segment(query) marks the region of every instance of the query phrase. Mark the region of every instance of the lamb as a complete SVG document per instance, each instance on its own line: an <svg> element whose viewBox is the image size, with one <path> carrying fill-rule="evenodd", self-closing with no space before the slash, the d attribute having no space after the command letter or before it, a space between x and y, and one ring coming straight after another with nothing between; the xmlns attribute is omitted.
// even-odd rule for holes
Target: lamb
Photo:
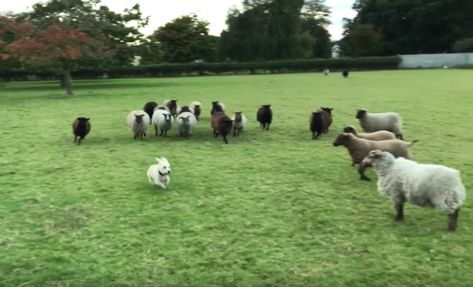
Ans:
<svg viewBox="0 0 473 287"><path fill-rule="evenodd" d="M233 124L232 120L223 112L216 112L212 115L211 122L211 126L213 129L213 133L215 137L222 135L223 139L226 144L228 144L227 137L227 135L231 132Z"/></svg>
<svg viewBox="0 0 473 287"><path fill-rule="evenodd" d="M150 119L147 113L142 110L136 110L129 113L127 118L127 122L129 127L132 131L134 135L135 140L139 138L141 139L146 136L146 132L148 128L150 123Z"/></svg>
<svg viewBox="0 0 473 287"><path fill-rule="evenodd" d="M343 77L346 78L349 76L349 70L348 69L344 69L342 72Z"/></svg>
<svg viewBox="0 0 473 287"><path fill-rule="evenodd" d="M354 126L348 126L344 127L343 132L347 133L351 133L360 138L361 138L369 140L378 141L385 140L396 139L396 136L391 132L383 130L374 132L372 133L358 133Z"/></svg>
<svg viewBox="0 0 473 287"><path fill-rule="evenodd" d="M338 146L342 145L346 147L351 157L352 161L352 165L358 164L358 171L361 180L370 180L364 173L365 168L362 163L363 160L368 154L371 150L380 150L387 151L391 153L396 157L410 158L410 154L408 148L418 141L406 142L396 139L380 141L373 141L359 138L354 135L350 133L340 133L337 137L333 143L333 146Z"/></svg>
<svg viewBox="0 0 473 287"><path fill-rule="evenodd" d="M145 104L143 109L148 115L151 120L155 109L155 108L159 105L155 102L152 101Z"/></svg>
<svg viewBox="0 0 473 287"><path fill-rule="evenodd" d="M394 133L398 139L403 140L402 129L402 122L401 118L398 114L393 112L381 113L369 113L364 109L357 109L356 117L359 121L362 128L365 132L373 132L382 130L386 130Z"/></svg>
<svg viewBox="0 0 473 287"><path fill-rule="evenodd" d="M150 184L154 185L159 186L165 190L168 186L170 182L171 167L167 159L163 157L159 158L156 158L157 162L157 164L152 165L148 168L147 173L148 179Z"/></svg>
<svg viewBox="0 0 473 287"><path fill-rule="evenodd" d="M193 134L197 121L194 115L190 112L184 112L180 114L179 114L176 119L178 126L180 136L186 136L186 137Z"/></svg>
<svg viewBox="0 0 473 287"><path fill-rule="evenodd" d="M323 71L324 75L327 76L329 75L330 71L328 68L325 68Z"/></svg>
<svg viewBox="0 0 473 287"><path fill-rule="evenodd" d="M73 142L78 144L79 146L81 142L87 135L90 132L91 126L89 119L90 118L83 117L79 117L74 120L72 127L74 136L74 140Z"/></svg>
<svg viewBox="0 0 473 287"><path fill-rule="evenodd" d="M173 122L173 118L170 112L166 111L168 110L157 109L154 113L151 121L155 129L155 135L158 136L158 129L160 132L159 136L163 136L162 135L166 136L169 129L171 129Z"/></svg>
<svg viewBox="0 0 473 287"><path fill-rule="evenodd" d="M216 112L224 112L224 110L225 108L223 103L218 101L213 101L212 103L211 116Z"/></svg>
<svg viewBox="0 0 473 287"><path fill-rule="evenodd" d="M192 101L190 105L190 108L191 110L194 114L197 120L199 121L199 118L202 111L202 103L198 101Z"/></svg>
<svg viewBox="0 0 473 287"><path fill-rule="evenodd" d="M169 110L174 117L176 117L177 113L177 100L166 100L164 103L164 105L168 107Z"/></svg>
<svg viewBox="0 0 473 287"><path fill-rule="evenodd" d="M260 126L262 127L263 131L264 129L269 130L269 127L272 121L272 111L270 107L272 105L263 105L258 109L257 114L257 121L260 122Z"/></svg>
<svg viewBox="0 0 473 287"><path fill-rule="evenodd" d="M233 122L233 136L239 136L240 133L246 128L247 124L247 117L241 112L235 112L235 113L231 118L231 119Z"/></svg>
<svg viewBox="0 0 473 287"><path fill-rule="evenodd" d="M404 216L404 204L406 201L421 206L438 208L448 215L448 228L451 232L456 230L459 213L459 209L465 199L465 189L462 183L459 171L442 165L428 164L420 164L414 161L400 157L396 158L388 152L377 150L372 150L363 161L364 166L372 166L378 177L377 187L379 192L389 196L393 202L396 213L395 220L403 220Z"/></svg>

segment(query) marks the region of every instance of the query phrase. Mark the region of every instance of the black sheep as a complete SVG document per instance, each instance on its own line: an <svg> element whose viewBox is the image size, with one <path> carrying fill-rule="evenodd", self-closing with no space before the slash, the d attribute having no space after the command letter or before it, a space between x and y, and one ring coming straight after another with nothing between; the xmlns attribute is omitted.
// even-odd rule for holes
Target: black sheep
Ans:
<svg viewBox="0 0 473 287"><path fill-rule="evenodd" d="M324 128L323 119L323 112L319 111L315 111L317 112L312 112L312 114L310 120L310 129L312 133L312 139L317 139L319 135L323 132Z"/></svg>
<svg viewBox="0 0 473 287"><path fill-rule="evenodd" d="M263 131L264 129L269 130L269 127L272 121L272 111L270 107L272 105L263 105L258 109L257 114L257 121L260 122L260 126L262 127Z"/></svg>
<svg viewBox="0 0 473 287"><path fill-rule="evenodd" d="M152 101L147 103L144 105L143 111L144 110L149 116L151 120L154 112L154 109L159 105L155 102Z"/></svg>
<svg viewBox="0 0 473 287"><path fill-rule="evenodd" d="M74 137L74 143L80 144L81 140L83 140L90 131L91 127L90 123L89 118L82 117L78 117L73 123L72 125Z"/></svg>

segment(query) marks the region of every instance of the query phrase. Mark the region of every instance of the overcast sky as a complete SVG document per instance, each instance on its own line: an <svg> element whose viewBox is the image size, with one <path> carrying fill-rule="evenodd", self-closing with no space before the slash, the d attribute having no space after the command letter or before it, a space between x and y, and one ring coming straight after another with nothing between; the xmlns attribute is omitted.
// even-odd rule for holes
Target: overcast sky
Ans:
<svg viewBox="0 0 473 287"><path fill-rule="evenodd" d="M130 8L134 3L138 2L141 6L141 10L144 16L150 16L149 26L141 31L147 35L166 23L182 15L196 14L200 20L204 20L210 23L209 28L210 34L218 36L226 26L225 22L228 10L233 7L241 8L242 0L135 0L101 0L102 3L117 12L122 12L124 8ZM331 8L332 14L330 19L332 23L328 28L333 40L337 40L341 38L342 28L342 21L343 17L352 18L357 14L350 8L355 0L326 0L326 4ZM30 10L33 4L39 2L34 0L1 0L0 8L0 12L4 13L5 11L20 12Z"/></svg>

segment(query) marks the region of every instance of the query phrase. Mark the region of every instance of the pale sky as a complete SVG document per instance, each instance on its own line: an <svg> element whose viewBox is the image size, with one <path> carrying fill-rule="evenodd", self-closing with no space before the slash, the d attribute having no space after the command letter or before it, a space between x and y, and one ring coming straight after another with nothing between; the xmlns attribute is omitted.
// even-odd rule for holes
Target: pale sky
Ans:
<svg viewBox="0 0 473 287"><path fill-rule="evenodd" d="M218 36L226 26L225 22L228 10L233 7L241 8L242 0L133 0L101 0L102 4L108 6L112 11L121 12L126 8L131 8L137 1L140 5L143 16L150 16L149 25L141 31L146 35L148 35L159 27L176 18L185 15L196 14L200 20L204 20L209 22L209 33ZM333 40L337 40L341 38L342 28L342 18L352 18L357 14L351 8L355 0L326 0L326 5L330 7L332 12L330 19L332 23L328 28ZM31 10L31 6L35 3L44 1L26 0L15 0L9 1L5 0L1 0L0 9L0 13L4 13L8 11L17 12L21 12Z"/></svg>

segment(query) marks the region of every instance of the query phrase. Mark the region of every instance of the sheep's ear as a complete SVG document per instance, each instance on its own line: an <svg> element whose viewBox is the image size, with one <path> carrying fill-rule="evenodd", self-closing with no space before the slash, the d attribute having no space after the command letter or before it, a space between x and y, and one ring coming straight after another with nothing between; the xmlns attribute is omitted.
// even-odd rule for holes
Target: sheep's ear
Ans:
<svg viewBox="0 0 473 287"><path fill-rule="evenodd" d="M91 119L89 118L85 118L86 121L89 121Z"/></svg>
<svg viewBox="0 0 473 287"><path fill-rule="evenodd" d="M159 163L161 159L157 157L155 158L158 163Z"/></svg>

